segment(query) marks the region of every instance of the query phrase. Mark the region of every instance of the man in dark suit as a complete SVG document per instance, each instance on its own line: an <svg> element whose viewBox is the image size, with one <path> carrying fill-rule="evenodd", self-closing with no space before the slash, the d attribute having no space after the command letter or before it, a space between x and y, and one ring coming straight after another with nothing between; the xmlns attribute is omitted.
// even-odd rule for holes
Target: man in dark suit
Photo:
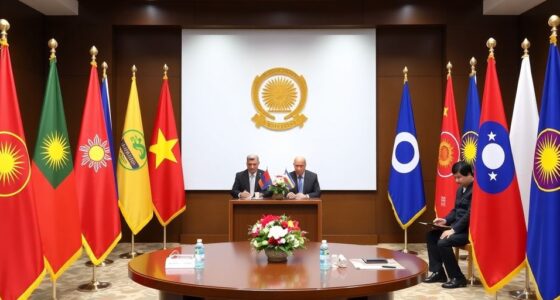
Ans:
<svg viewBox="0 0 560 300"><path fill-rule="evenodd" d="M319 198L321 193L320 186L318 180L317 174L310 171L306 170L306 159L301 156L297 156L294 160L294 171L289 174L296 186L286 195L290 199L298 199L315 198Z"/></svg>
<svg viewBox="0 0 560 300"><path fill-rule="evenodd" d="M234 198L246 199L250 199L255 196L255 192L263 193L263 196L268 196L268 194L265 190L264 194L258 183L263 175L264 171L258 168L260 163L259 158L257 155L252 154L247 156L246 165L247 165L247 169L243 171L236 173L235 180L232 188L231 195Z"/></svg>
<svg viewBox="0 0 560 300"><path fill-rule="evenodd" d="M453 288L464 287L467 285L467 281L460 269L454 255L452 247L457 246L462 246L468 243L468 233L472 193L472 189L474 178L474 174L471 166L465 162L459 161L452 166L452 172L456 182L460 185L456 194L455 206L445 218L437 218L432 222L437 225L448 225L452 229L444 230L434 229L427 234L427 245L429 261L429 270L433 273L423 280L427 283L444 282L442 288ZM443 269L444 265L450 280L447 282L447 277Z"/></svg>

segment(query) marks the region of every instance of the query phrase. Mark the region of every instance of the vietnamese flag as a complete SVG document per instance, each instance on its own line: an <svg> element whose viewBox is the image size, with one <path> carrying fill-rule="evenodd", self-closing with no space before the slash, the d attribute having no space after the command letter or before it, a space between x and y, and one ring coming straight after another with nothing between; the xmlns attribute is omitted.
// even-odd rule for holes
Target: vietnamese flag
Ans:
<svg viewBox="0 0 560 300"><path fill-rule="evenodd" d="M0 249L0 299L28 298L33 291L40 283L45 274L43 255L33 191L31 181L31 170L30 159L26 144L24 131L22 125L15 84L12 71L8 42L4 30L0 39L0 235L2 242Z"/></svg>
<svg viewBox="0 0 560 300"><path fill-rule="evenodd" d="M117 197L115 183L115 176L105 120L103 112L97 68L95 57L98 50L92 47L93 58L92 59L89 80L78 143L78 148L76 152L74 168L77 186L78 200L81 218L82 242L87 254L93 264L99 265L113 249L121 238L121 229L120 218L117 203Z"/></svg>
<svg viewBox="0 0 560 300"><path fill-rule="evenodd" d="M452 79L450 70L452 65L448 64L449 73L447 76L447 82L445 100L443 111L440 138L436 181L435 186L435 202L434 207L436 212L436 216L443 218L454 208L456 192L457 186L452 171L452 166L460 159L460 136L456 113Z"/></svg>
<svg viewBox="0 0 560 300"><path fill-rule="evenodd" d="M32 167L33 171L32 183L33 182L44 253L51 280L55 281L70 265L80 257L82 249L80 221L72 156L69 142L61 91L57 71L57 60L53 53L50 59L50 67L45 92L43 108L39 126Z"/></svg>
<svg viewBox="0 0 560 300"><path fill-rule="evenodd" d="M489 56L482 104L477 152L470 221L470 239L474 254L475 262L480 272L482 283L488 292L493 293L508 283L524 266L525 259L526 231L523 209L515 169L509 136L496 69L496 64L492 48Z"/></svg>
<svg viewBox="0 0 560 300"><path fill-rule="evenodd" d="M152 197L156 215L160 223L164 226L168 224L176 217L185 210L186 205L180 147L169 87L168 78L165 73L163 79L156 118L154 125L149 151L148 160Z"/></svg>

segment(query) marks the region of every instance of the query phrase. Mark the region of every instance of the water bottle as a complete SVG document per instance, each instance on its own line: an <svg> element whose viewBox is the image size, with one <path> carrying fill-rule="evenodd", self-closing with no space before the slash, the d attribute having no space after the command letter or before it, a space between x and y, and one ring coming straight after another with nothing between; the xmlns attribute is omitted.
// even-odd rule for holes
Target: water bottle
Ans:
<svg viewBox="0 0 560 300"><path fill-rule="evenodd" d="M202 242L202 239L197 239L197 241L194 247L195 265L195 269L200 269L204 268L205 257L205 253L204 246Z"/></svg>
<svg viewBox="0 0 560 300"><path fill-rule="evenodd" d="M330 259L330 253L328 247L327 241L323 239L320 248L320 269L322 270L326 270L331 268Z"/></svg>

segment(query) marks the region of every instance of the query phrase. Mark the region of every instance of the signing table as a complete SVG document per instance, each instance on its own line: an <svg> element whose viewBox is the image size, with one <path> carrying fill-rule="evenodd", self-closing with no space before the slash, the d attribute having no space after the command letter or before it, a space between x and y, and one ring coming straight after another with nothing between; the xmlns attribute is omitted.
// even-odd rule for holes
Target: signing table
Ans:
<svg viewBox="0 0 560 300"><path fill-rule="evenodd" d="M172 251L193 254L193 245L186 245L176 248L151 252L136 257L129 262L129 277L134 281L145 286L160 290L160 299L184 299L179 295L216 299L344 299L360 297L367 297L371 299L391 299L393 291L419 284L427 271L427 265L425 261L413 255L367 245L360 245L329 243L330 254L342 254L347 258L378 257L393 258L406 269L366 270L357 270L349 263L348 268L335 268L325 271L319 269L319 242L308 242L306 249L296 251L294 255L289 257L287 263L268 263L264 253L258 253L246 242L205 244L206 256L205 268L201 270L189 269L165 269L165 260Z"/></svg>

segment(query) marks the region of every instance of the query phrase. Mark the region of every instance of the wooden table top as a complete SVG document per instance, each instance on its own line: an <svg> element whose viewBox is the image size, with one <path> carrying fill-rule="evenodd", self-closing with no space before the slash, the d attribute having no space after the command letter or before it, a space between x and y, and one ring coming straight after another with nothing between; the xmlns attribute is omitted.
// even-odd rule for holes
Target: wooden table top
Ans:
<svg viewBox="0 0 560 300"><path fill-rule="evenodd" d="M136 257L129 262L129 276L133 281L149 287L170 293L200 297L213 297L233 299L292 299L298 298L319 299L342 297L356 297L388 293L415 285L421 282L427 271L427 265L425 261L413 255L367 245L329 243L330 254L343 254L347 259L367 257L376 257L393 258L406 269L368 270L357 270L348 262L348 268L335 268L325 271L319 269L319 242L308 242L305 249L296 251L294 255L289 257L287 263L268 263L264 252L258 253L252 249L248 242L236 242L205 244L206 256L205 268L201 270L190 269L176 270L165 270L165 258L173 251L192 255L194 245L186 245L176 248L156 251Z"/></svg>

